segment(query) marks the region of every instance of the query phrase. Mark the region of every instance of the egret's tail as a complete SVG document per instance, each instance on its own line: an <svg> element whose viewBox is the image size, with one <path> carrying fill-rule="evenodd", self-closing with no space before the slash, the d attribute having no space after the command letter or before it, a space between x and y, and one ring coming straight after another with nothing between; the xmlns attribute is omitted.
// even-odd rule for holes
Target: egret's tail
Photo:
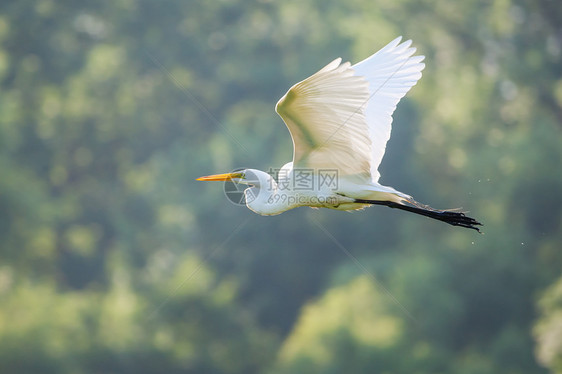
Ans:
<svg viewBox="0 0 562 374"><path fill-rule="evenodd" d="M442 221L454 226L459 226L476 230L476 231L481 232L477 226L482 226L482 224L473 218L466 216L465 213L457 210L438 210L419 203L412 199L404 200L404 203L399 203L391 201L384 201L370 200L356 199L355 202L365 204L382 205L407 211Z"/></svg>

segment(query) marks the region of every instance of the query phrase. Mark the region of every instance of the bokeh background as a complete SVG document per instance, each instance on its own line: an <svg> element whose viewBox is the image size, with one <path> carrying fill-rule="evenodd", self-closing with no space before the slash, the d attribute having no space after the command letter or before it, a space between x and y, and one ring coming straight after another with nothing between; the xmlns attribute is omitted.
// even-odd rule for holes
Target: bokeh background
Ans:
<svg viewBox="0 0 562 374"><path fill-rule="evenodd" d="M562 373L562 3L556 0L436 1L357 0L265 1L122 0L89 2L49 0L0 2L0 373L452 373ZM289 87L339 56L356 63L400 35L410 39L427 60L423 78L400 104L394 116L393 134L383 161L381 181L438 208L462 207L485 224L484 235L380 206L353 213L299 208L275 217L261 217L226 200L220 183L196 183L195 177L246 167L276 169L292 158L292 146L288 131L272 108Z"/></svg>

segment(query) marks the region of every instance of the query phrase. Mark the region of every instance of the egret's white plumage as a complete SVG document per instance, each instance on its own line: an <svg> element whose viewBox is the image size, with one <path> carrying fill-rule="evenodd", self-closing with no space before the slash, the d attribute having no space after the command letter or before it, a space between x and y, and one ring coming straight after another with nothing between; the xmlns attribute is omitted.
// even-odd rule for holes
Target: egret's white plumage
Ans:
<svg viewBox="0 0 562 374"><path fill-rule="evenodd" d="M378 168L384 154L387 142L390 137L392 116L398 102L422 76L424 55L412 57L416 48L409 48L411 40L400 44L401 36L373 55L353 66L348 62L341 64L341 58L336 59L312 76L294 85L277 103L276 109L288 127L293 139L294 147L293 163L295 167L310 168L338 168L341 176L353 174L364 174L377 183L379 178Z"/></svg>
<svg viewBox="0 0 562 374"><path fill-rule="evenodd" d="M298 206L324 207L343 210L359 209L372 204L386 205L424 215L455 225L477 229L479 223L460 212L436 210L416 202L408 195L378 183L380 175L378 170L391 132L392 115L400 99L415 85L422 75L424 56L413 56L416 50L410 47L411 41L400 43L400 36L368 58L352 66L349 62L341 63L341 58L336 59L308 78L294 85L277 103L276 110L287 126L291 134L294 148L293 161L282 168L276 181L268 174L251 168L240 172L203 177L198 180L230 180L251 185L245 192L248 207L261 215L274 215ZM313 176L310 188L302 189L297 188L297 174L304 170L311 171ZM337 186L321 185L321 173L326 170L337 170Z"/></svg>

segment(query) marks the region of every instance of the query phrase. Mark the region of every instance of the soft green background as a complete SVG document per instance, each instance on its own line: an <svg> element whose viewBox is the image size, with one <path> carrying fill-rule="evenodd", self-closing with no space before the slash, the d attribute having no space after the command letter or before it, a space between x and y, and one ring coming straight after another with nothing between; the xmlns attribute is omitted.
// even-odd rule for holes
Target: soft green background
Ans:
<svg viewBox="0 0 562 374"><path fill-rule="evenodd" d="M358 0L270 1L121 0L89 2L54 0L7 0L0 3L0 373L458 373L463 374L562 373L562 4L559 0L435 1ZM299 208L275 217L260 217L224 198L221 183L197 183L194 178L239 167L277 168L292 158L291 139L273 106L289 87L339 56L356 63L399 35L410 38L427 61L424 76L394 113L394 133L383 161L381 181L438 208L462 207L485 224L484 235L380 206L353 213Z"/></svg>

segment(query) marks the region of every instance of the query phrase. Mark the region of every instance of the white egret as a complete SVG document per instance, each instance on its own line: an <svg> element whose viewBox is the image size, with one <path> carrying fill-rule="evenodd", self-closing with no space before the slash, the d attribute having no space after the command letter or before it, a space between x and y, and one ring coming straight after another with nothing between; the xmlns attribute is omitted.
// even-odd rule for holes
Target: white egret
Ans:
<svg viewBox="0 0 562 374"><path fill-rule="evenodd" d="M437 210L417 202L409 195L378 183L380 175L378 169L391 133L392 115L398 102L422 76L424 56L413 56L416 50L410 47L411 40L401 43L399 37L368 58L352 66L349 62L341 63L341 58L334 60L315 74L291 87L275 106L290 132L294 145L293 161L285 165L279 170L277 179L265 172L253 169L247 169L229 173L206 176L196 179L203 181L230 181L249 185L244 192L247 207L260 215L275 215L299 206L320 207L343 210L356 210L371 205L383 205L408 211L443 221L449 224L478 230L480 223L457 210Z"/></svg>

